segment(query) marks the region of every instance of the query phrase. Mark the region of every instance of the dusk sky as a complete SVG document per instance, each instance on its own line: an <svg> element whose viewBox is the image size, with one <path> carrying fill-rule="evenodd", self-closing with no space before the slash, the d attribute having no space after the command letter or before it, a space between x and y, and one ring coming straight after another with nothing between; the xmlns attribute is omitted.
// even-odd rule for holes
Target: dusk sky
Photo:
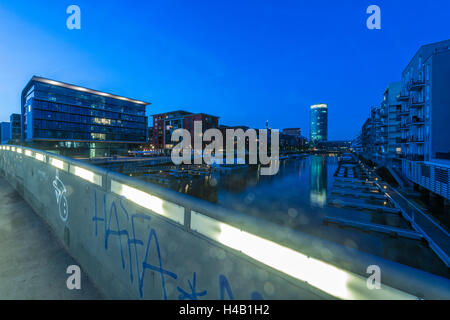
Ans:
<svg viewBox="0 0 450 320"><path fill-rule="evenodd" d="M38 0L34 1L0 0L0 121L9 121L10 113L20 113L20 93L32 76L36 75L150 102L148 115L181 109L220 116L220 124L245 125L262 128L268 119L272 128L301 127L305 136L309 135L309 105L326 102L329 106L329 140L353 139L369 113L369 107L381 103L384 88L391 82L400 80L401 72L421 45L450 38L450 0L410 1L389 0L305 1L189 1L132 1ZM68 30L66 9L71 3L81 7L81 30ZM381 8L381 30L368 30L366 8L373 3Z"/></svg>

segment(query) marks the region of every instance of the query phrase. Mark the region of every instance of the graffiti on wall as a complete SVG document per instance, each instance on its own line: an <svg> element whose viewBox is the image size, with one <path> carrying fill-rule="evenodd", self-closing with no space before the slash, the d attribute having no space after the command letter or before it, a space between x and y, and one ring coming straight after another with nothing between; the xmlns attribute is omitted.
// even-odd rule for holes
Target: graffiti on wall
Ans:
<svg viewBox="0 0 450 320"><path fill-rule="evenodd" d="M58 211L61 218L64 222L66 222L68 218L68 204L66 196L67 194L67 190L64 184L59 177L59 172L56 168L56 174L54 179L52 183L55 193Z"/></svg>
<svg viewBox="0 0 450 320"><path fill-rule="evenodd" d="M128 269L129 282L133 285L137 284L140 298L144 298L144 294L145 278L148 271L153 272L158 280L158 286L161 291L162 299L168 300L168 295L166 285L168 279L179 281L179 276L175 271L165 268L161 254L161 248L156 229L150 227L146 236L142 238L137 235L136 228L137 223L147 222L149 226L152 218L148 214L136 213L130 214L124 203L124 197L115 202L114 198L108 207L106 193L101 197L96 196L98 191L94 190L94 214L92 218L94 235L98 238L101 230L103 235L102 245L106 251L109 249L111 240L116 237L120 258L118 262L124 271ZM187 280L187 284L181 284L176 287L179 300L197 300L210 294L205 288L201 288L197 280L197 272L192 272L191 280ZM223 300L228 299L233 300L235 297L230 284L226 276L221 273L218 277L218 286L219 288L218 297ZM250 298L256 300L262 300L263 298L261 294L257 292L252 292ZM98 205L99 197L103 203L103 209L99 214Z"/></svg>

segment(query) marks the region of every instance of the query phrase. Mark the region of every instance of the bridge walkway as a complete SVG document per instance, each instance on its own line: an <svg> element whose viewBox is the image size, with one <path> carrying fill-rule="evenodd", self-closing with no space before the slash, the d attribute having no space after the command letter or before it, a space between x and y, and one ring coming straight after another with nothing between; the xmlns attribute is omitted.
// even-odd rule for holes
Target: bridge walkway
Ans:
<svg viewBox="0 0 450 320"><path fill-rule="evenodd" d="M66 273L68 266L78 264L66 251L51 232L49 228L16 191L4 178L0 178L0 300L79 300L102 299L101 295L82 270L81 273L81 290L68 290L66 283L70 274Z"/></svg>

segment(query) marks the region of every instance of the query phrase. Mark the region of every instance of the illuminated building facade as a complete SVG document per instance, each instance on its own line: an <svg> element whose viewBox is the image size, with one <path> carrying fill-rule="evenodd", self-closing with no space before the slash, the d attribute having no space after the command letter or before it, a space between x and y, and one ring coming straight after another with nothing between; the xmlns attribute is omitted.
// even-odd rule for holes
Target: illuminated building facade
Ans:
<svg viewBox="0 0 450 320"><path fill-rule="evenodd" d="M328 141L328 106L325 104L318 104L310 106L310 118L311 122L310 127L310 141L312 145L316 145L319 142Z"/></svg>
<svg viewBox="0 0 450 320"><path fill-rule="evenodd" d="M109 156L126 154L131 146L138 144L145 144L147 140L148 119L146 115L146 108L149 103L106 93L36 76L31 79L22 92L22 110L21 114L22 138L25 144L41 149L69 156L90 157Z"/></svg>

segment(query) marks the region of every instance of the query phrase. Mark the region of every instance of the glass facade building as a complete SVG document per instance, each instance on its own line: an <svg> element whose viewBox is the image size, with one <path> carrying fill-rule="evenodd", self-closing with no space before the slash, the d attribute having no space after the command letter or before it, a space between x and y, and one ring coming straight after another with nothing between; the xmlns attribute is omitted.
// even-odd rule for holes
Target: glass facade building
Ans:
<svg viewBox="0 0 450 320"><path fill-rule="evenodd" d="M310 142L314 145L319 142L328 140L328 106L325 104L319 104L310 106L310 118L311 122L310 135Z"/></svg>
<svg viewBox="0 0 450 320"><path fill-rule="evenodd" d="M11 124L8 122L4 122L0 123L0 138L1 144L5 144L9 143L11 139L11 134L10 136L11 130Z"/></svg>
<svg viewBox="0 0 450 320"><path fill-rule="evenodd" d="M11 114L10 119L11 129L10 127L11 131L10 137L11 135L11 140L16 143L21 140L21 115L19 114Z"/></svg>
<svg viewBox="0 0 450 320"><path fill-rule="evenodd" d="M149 103L106 93L39 77L33 77L22 92L22 137L25 143L47 150L71 156L108 156L126 154L130 144L145 144L148 138L146 108Z"/></svg>

